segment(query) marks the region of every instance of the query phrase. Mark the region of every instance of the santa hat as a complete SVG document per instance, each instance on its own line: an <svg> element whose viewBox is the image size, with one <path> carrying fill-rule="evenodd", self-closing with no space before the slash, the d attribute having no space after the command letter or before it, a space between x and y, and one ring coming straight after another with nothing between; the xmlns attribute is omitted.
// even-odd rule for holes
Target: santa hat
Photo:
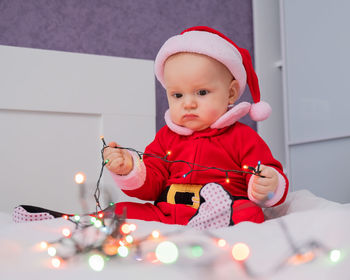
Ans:
<svg viewBox="0 0 350 280"><path fill-rule="evenodd" d="M238 82L240 88L239 93L239 97L243 94L246 84L248 84L254 103L250 106L249 113L251 117L254 121L261 121L267 119L271 112L271 108L269 104L260 100L260 92L257 75L254 70L249 52L245 49L238 47L234 42L224 35L216 30L205 26L196 26L185 30L179 35L174 36L168 39L163 45L156 56L155 63L155 74L160 83L164 86L164 64L168 57L174 54L182 52L186 52L202 54L213 58L225 65L229 70Z"/></svg>

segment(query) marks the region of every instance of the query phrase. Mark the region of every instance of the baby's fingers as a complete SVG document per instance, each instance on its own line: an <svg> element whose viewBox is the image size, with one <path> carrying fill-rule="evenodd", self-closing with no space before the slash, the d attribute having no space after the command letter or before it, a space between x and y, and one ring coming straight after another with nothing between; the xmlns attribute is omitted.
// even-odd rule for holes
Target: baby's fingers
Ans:
<svg viewBox="0 0 350 280"><path fill-rule="evenodd" d="M272 182L271 178L265 177L265 178L263 177L255 176L254 181L255 184L263 186L269 186Z"/></svg>
<svg viewBox="0 0 350 280"><path fill-rule="evenodd" d="M115 142L110 142L108 145L109 147L114 148L118 146L119 145Z"/></svg>

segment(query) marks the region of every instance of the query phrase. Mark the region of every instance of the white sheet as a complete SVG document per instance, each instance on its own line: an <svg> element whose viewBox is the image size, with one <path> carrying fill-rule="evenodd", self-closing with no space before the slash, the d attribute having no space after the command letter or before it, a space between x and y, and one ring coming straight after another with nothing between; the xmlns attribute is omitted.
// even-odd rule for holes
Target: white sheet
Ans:
<svg viewBox="0 0 350 280"><path fill-rule="evenodd" d="M180 230L176 235L167 238L176 243L180 250L179 260L172 265L145 263L138 262L127 258L123 259L115 258L106 263L104 270L100 272L92 271L88 265L87 256L82 256L69 262L59 269L52 268L49 263L50 257L44 252L38 250L38 243L44 240L53 241L60 237L62 227L73 225L63 219L17 224L12 223L11 215L0 213L0 271L1 279L23 279L29 276L38 279L91 279L111 277L119 279L262 279L350 279L350 204L340 204L317 197L306 190L290 193L286 202L282 205L265 211L268 220L262 224L257 224L245 222L232 227L211 231L210 234L223 238L230 244L224 249L217 248L212 239L205 234L186 227L167 225L155 222L133 221L138 227L134 237L145 236L156 228L163 234L174 232ZM341 249L342 259L336 263L331 263L327 254L321 251L315 251L316 257L312 262L296 265L287 264L281 266L276 271L277 266L285 261L293 252L281 225L281 218L287 227L294 244L299 247L311 241L319 242L328 249ZM231 254L232 245L238 242L244 242L249 246L251 253L245 264L251 274L247 274L242 265L234 261ZM190 259L186 252L190 244L200 244L205 247L203 256L197 259Z"/></svg>

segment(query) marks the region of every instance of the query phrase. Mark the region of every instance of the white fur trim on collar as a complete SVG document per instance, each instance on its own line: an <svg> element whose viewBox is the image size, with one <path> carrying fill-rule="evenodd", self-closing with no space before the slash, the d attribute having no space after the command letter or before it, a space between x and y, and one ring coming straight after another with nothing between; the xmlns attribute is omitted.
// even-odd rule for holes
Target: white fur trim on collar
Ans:
<svg viewBox="0 0 350 280"><path fill-rule="evenodd" d="M247 114L248 114L251 106L251 104L247 102L241 102L229 110L212 124L210 128L214 129L218 129L223 128L229 126L233 124ZM176 133L180 135L188 136L192 134L193 134L194 131L188 128L180 126L174 123L171 119L169 109L165 112L165 121L169 129Z"/></svg>

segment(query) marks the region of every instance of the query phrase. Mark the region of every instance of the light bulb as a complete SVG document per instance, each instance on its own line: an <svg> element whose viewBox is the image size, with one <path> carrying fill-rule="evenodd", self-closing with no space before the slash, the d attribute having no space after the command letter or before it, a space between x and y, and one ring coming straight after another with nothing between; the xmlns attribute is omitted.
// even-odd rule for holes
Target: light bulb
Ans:
<svg viewBox="0 0 350 280"><path fill-rule="evenodd" d="M155 252L157 259L163 263L168 264L174 263L177 260L179 253L177 246L172 242L168 241L164 241L164 242L159 243L157 247Z"/></svg>
<svg viewBox="0 0 350 280"><path fill-rule="evenodd" d="M76 183L79 184L79 185L84 183L86 179L86 177L84 173L83 172L79 172L77 173L76 173L74 178Z"/></svg>
<svg viewBox="0 0 350 280"><path fill-rule="evenodd" d="M104 258L100 255L99 254L95 254L90 256L88 262L91 268L95 271L102 271L104 267L105 263L105 262Z"/></svg>
<svg viewBox="0 0 350 280"><path fill-rule="evenodd" d="M232 250L232 254L233 258L237 261L243 261L247 259L250 253L250 250L248 246L244 243L237 243L233 246Z"/></svg>

